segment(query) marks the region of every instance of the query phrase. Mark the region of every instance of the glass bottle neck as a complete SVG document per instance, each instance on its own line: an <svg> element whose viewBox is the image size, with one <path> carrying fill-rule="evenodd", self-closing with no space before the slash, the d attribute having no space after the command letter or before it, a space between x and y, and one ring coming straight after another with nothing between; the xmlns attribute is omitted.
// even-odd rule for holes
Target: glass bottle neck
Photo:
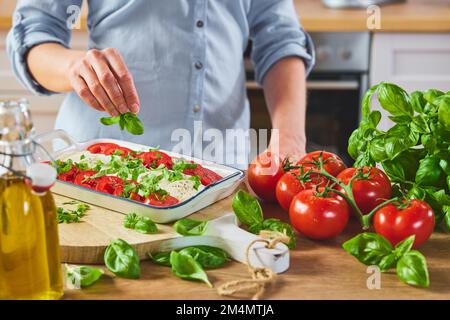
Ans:
<svg viewBox="0 0 450 320"><path fill-rule="evenodd" d="M34 162L33 155L35 150L35 146L32 140L26 140L22 141L17 141L10 143L0 143L0 177L6 174L11 175L15 175L11 170L23 173L27 170L25 169Z"/></svg>

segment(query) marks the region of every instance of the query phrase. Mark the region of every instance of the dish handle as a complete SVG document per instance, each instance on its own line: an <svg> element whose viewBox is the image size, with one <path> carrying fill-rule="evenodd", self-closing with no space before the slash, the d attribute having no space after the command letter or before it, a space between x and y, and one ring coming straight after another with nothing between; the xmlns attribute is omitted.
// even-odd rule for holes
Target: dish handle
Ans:
<svg viewBox="0 0 450 320"><path fill-rule="evenodd" d="M56 130L38 135L34 138L35 143L36 143L42 147L48 152L44 153L38 153L38 158L42 158L41 161L45 161L49 160L47 153L54 158L56 158L61 154L70 151L74 151L78 149L78 144L68 133L63 130Z"/></svg>

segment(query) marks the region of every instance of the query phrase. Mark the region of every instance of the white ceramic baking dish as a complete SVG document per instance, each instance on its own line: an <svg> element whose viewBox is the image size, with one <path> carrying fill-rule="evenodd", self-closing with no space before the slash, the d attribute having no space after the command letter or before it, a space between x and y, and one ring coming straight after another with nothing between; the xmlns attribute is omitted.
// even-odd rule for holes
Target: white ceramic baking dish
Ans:
<svg viewBox="0 0 450 320"><path fill-rule="evenodd" d="M243 171L230 167L163 150L160 150L174 157L182 157L188 160L192 160L217 173L223 177L220 181L210 185L196 194L192 197L176 205L168 207L158 207L142 204L138 202L102 193L69 183L58 180L52 190L53 193L58 194L116 211L125 214L132 212L142 215L147 216L157 223L169 223L185 217L214 203L232 194L242 181L245 175ZM56 130L51 132L40 135L35 138L35 141L40 144L48 151L49 155L42 152L38 152L38 161L48 161L50 156L55 159L74 152L86 150L87 147L93 144L103 142L115 143L133 150L147 150L151 147L113 139L97 139L79 143L75 141L72 137L62 130Z"/></svg>

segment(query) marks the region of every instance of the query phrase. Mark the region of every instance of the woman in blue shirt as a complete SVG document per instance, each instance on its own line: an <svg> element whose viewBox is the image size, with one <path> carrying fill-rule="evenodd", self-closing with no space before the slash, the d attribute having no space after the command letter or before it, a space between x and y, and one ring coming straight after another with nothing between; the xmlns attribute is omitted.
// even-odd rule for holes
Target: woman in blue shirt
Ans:
<svg viewBox="0 0 450 320"><path fill-rule="evenodd" d="M79 140L107 137L131 141L170 150L175 148L174 133L178 129L184 129L192 136L192 145L204 140L203 133L210 129L225 135L228 129L248 129L250 116L246 93L243 54L250 38L253 42L252 58L255 65L257 81L263 85L273 127L279 130L280 155L300 156L305 151L305 77L313 65L313 49L310 39L300 26L292 0L120 0L110 1L102 0L88 1L89 51L78 51L70 48L71 29L69 23L73 6L81 7L82 0L18 0L13 27L8 36L8 52L16 75L28 89L38 94L68 93L57 117L56 127L64 129ZM108 127L100 125L99 119L107 114L116 115L130 111L138 114L146 128L144 136L134 137L114 126ZM194 129L200 122L202 131ZM237 151L224 150L224 154Z"/></svg>

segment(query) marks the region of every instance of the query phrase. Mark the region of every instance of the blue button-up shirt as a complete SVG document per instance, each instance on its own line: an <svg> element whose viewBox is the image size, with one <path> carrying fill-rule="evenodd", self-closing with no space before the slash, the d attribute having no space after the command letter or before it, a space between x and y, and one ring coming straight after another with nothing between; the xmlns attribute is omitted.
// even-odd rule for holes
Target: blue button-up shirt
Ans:
<svg viewBox="0 0 450 320"><path fill-rule="evenodd" d="M133 136L120 130L117 126L107 127L100 124L99 118L106 115L89 107L73 92L67 95L57 117L56 128L62 128L80 141L96 138L115 138L171 150L180 146L180 137L188 133L193 143L198 145L207 129L224 134L227 129L248 129L250 121L249 107L246 94L243 55L249 39L253 40L252 58L255 65L257 82L261 83L265 75L272 65L283 57L298 56L304 60L309 72L313 63L313 52L311 40L301 27L291 0L90 0L88 20L89 38L89 48L103 49L110 47L116 48L122 55L134 78L141 103L140 117L145 125L145 135ZM69 48L71 35L69 6L81 6L82 0L18 0L13 27L8 36L8 52L16 75L27 88L36 93L46 95L54 94L38 84L29 73L26 63L26 54L31 47L46 42L57 42Z"/></svg>

